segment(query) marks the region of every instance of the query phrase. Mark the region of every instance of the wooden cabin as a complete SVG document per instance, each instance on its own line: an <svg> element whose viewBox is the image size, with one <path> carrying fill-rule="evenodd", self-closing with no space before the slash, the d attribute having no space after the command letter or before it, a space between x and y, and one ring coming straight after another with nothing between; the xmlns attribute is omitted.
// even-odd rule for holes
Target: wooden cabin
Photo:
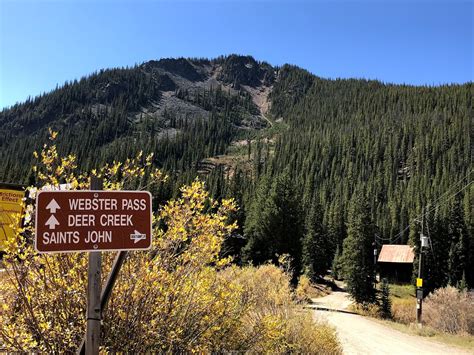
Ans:
<svg viewBox="0 0 474 355"><path fill-rule="evenodd" d="M386 278L391 282L409 283L411 280L413 268L414 256L414 252L412 247L408 245L391 245L387 244L382 246L378 259L378 266L380 277L380 279Z"/></svg>

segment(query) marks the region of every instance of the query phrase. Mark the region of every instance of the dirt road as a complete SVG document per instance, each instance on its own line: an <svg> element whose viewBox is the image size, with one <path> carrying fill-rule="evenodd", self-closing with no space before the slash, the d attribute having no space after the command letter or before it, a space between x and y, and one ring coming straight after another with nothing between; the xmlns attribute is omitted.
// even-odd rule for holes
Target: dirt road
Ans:
<svg viewBox="0 0 474 355"><path fill-rule="evenodd" d="M322 309L314 311L315 315L318 319L325 319L336 328L338 336L343 348L344 354L414 354L474 354L474 352L470 352L465 350L452 347L418 336L405 334L366 317L348 313L329 311L323 309L333 309L343 311L347 309L351 302L348 297L347 292L334 292L327 296L313 300L314 306Z"/></svg>

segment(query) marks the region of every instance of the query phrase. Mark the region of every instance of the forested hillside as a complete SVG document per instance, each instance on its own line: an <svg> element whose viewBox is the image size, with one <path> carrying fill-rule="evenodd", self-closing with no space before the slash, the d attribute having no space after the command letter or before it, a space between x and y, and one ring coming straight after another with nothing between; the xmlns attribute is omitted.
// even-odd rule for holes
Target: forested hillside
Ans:
<svg viewBox="0 0 474 355"><path fill-rule="evenodd" d="M233 196L242 208L235 215L240 227L234 238L227 240L224 250L240 262L264 263L290 253L295 276L304 271L315 279L332 266L336 270L344 257L344 248L351 244L355 233L365 239L370 250L373 242L378 246L385 243L411 243L417 247L421 228L431 237L432 245L427 261L428 289L449 284L469 283L474 288L474 189L472 183L473 84L432 87L403 86L364 80L326 80L294 66L275 67L252 58L232 55L215 59L168 59L148 62L131 68L103 70L78 81L70 82L51 92L0 112L0 181L34 184L36 176L31 170L32 153L46 142L49 127L59 132L58 147L61 154L77 154L81 168L89 169L104 163L133 156L140 150L154 154L154 165L164 169L171 177L153 194L159 202L174 196L180 186L198 176L207 182L207 187L216 198Z"/></svg>

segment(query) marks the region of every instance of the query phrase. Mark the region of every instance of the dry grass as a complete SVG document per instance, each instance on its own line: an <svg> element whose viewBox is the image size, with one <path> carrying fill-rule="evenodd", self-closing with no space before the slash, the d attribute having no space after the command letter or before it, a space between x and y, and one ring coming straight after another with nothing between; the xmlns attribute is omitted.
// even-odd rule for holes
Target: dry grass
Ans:
<svg viewBox="0 0 474 355"><path fill-rule="evenodd" d="M402 323L407 325L416 321L416 305L415 288L411 285L406 285L390 284L390 298L392 303L391 307L392 313L392 319L397 322Z"/></svg>
<svg viewBox="0 0 474 355"><path fill-rule="evenodd" d="M280 269L271 265L265 265L257 268L251 267L240 268L232 267L223 271L222 276L240 285L244 291L239 301L246 304L247 308L242 317L237 336L234 340L240 342L241 346L231 347L243 352L280 354L289 352L300 353L323 354L340 354L341 350L333 328L324 323L315 323L311 314L296 302L289 285L289 276Z"/></svg>
<svg viewBox="0 0 474 355"><path fill-rule="evenodd" d="M423 306L423 327L421 328L416 325L416 301L414 287L411 285L391 285L392 315L394 322L385 322L390 326L407 333L425 337L429 337L433 339L449 345L456 346L473 350L474 348L474 337L468 333L472 333L474 318L474 307L473 294L463 293L452 287L439 289L425 299Z"/></svg>
<svg viewBox="0 0 474 355"><path fill-rule="evenodd" d="M397 322L407 325L416 321L416 299L398 299L392 302L392 319Z"/></svg>
<svg viewBox="0 0 474 355"><path fill-rule="evenodd" d="M408 325L416 321L416 300L413 286L409 285L404 285L390 284L390 294L392 318L393 321ZM355 313L376 318L381 318L380 307L377 305L366 305L354 304L349 308Z"/></svg>
<svg viewBox="0 0 474 355"><path fill-rule="evenodd" d="M334 329L328 325L322 323L315 325L314 320L310 313L305 311L304 313L299 316L296 314L288 320L288 325L289 331L287 334L287 341L297 346L292 346L291 352L302 354L341 354L342 352L335 336Z"/></svg>
<svg viewBox="0 0 474 355"><path fill-rule="evenodd" d="M431 328L445 333L463 335L474 334L474 293L462 292L453 287L446 287L435 291L426 298L423 305L423 324ZM403 286L396 285L391 286L392 296L392 318L397 322L409 325L416 322L416 300L413 286L409 285Z"/></svg>
<svg viewBox="0 0 474 355"><path fill-rule="evenodd" d="M474 337L442 333L428 326L419 327L413 323L408 325L386 320L378 320L385 325L402 332L411 335L415 335L429 338L451 346L455 346L473 351L474 349Z"/></svg>
<svg viewBox="0 0 474 355"><path fill-rule="evenodd" d="M349 310L355 313L360 315L367 316L375 318L381 318L380 309L378 305L376 304L364 304L354 303L349 306Z"/></svg>
<svg viewBox="0 0 474 355"><path fill-rule="evenodd" d="M413 286L409 285L405 285L389 284L391 306L392 320L405 324L409 324L416 321L416 300ZM361 315L376 318L382 318L381 304L358 304L354 303L348 308L353 312Z"/></svg>
<svg viewBox="0 0 474 355"><path fill-rule="evenodd" d="M393 283L390 287L390 295L392 303L392 321L386 320L378 320L386 325L408 334L428 337L446 344L474 350L474 336L470 335L473 331L474 321L474 293L460 292L456 288L450 287L439 289L425 299L423 306L423 327L421 328L416 325L416 305L415 288L411 285L395 285ZM379 318L376 307L364 307L360 305L352 305L352 310L359 314Z"/></svg>

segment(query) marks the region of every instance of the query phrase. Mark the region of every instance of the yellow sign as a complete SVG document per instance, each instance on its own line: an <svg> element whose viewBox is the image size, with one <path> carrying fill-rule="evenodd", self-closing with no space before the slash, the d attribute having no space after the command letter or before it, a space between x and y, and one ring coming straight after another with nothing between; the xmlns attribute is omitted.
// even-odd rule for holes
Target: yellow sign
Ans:
<svg viewBox="0 0 474 355"><path fill-rule="evenodd" d="M423 285L423 280L421 278L417 278L416 282L416 286L418 287L422 287Z"/></svg>
<svg viewBox="0 0 474 355"><path fill-rule="evenodd" d="M9 239L14 237L15 230L14 232L15 225L19 228L20 219L19 217L22 211L23 205L22 201L25 195L24 191L15 190L11 189L0 189L0 251L5 249L5 242Z"/></svg>

